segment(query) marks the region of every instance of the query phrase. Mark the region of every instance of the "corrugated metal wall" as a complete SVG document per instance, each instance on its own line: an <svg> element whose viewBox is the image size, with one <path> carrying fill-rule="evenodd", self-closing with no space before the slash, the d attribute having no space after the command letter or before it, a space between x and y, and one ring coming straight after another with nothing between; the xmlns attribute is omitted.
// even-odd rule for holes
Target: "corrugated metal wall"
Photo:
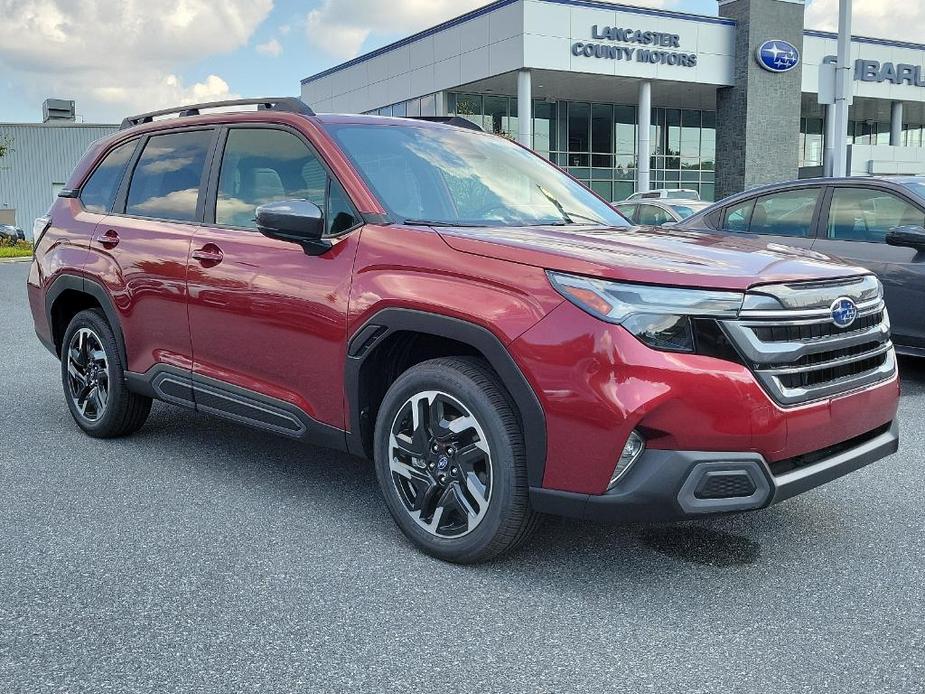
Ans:
<svg viewBox="0 0 925 694"><path fill-rule="evenodd" d="M30 235L33 220L47 211L58 189L63 185L91 142L118 130L118 125L60 124L0 124L0 142L9 143L12 150L0 159L0 209L15 209L16 224L21 227Z"/></svg>

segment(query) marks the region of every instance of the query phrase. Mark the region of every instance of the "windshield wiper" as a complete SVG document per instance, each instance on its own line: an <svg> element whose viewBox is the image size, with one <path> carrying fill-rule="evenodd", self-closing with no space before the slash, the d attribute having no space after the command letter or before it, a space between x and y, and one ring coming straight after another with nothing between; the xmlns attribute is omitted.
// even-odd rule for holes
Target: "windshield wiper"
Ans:
<svg viewBox="0 0 925 694"><path fill-rule="evenodd" d="M401 222L402 225L414 225L440 227L481 227L487 225L481 224L435 220L417 219L406 219Z"/></svg>
<svg viewBox="0 0 925 694"><path fill-rule="evenodd" d="M548 192L538 183L537 187L543 195L557 210L562 217L562 222L566 225L576 224L575 218L582 219L600 225L606 225L606 223L599 219L595 219L579 213L571 212L567 212L561 202Z"/></svg>

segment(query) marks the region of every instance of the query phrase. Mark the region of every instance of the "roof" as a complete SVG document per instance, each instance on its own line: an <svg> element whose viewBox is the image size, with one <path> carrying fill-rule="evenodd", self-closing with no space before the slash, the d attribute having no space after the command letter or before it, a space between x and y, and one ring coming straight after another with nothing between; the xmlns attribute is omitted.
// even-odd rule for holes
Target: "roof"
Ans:
<svg viewBox="0 0 925 694"><path fill-rule="evenodd" d="M363 62L406 45L448 29L521 0L497 0L489 4L359 56L355 58L300 80L303 85ZM735 26L735 20L709 15L702 15L671 10L662 10L621 4L604 0L539 0L549 3L633 13L642 15L672 18L687 21L694 21Z"/></svg>

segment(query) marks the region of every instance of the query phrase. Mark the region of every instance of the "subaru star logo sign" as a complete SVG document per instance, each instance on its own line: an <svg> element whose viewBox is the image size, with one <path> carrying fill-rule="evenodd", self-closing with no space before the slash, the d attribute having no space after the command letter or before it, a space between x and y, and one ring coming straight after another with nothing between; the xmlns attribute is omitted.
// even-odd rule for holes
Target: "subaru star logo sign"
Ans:
<svg viewBox="0 0 925 694"><path fill-rule="evenodd" d="M757 49L756 54L757 62L766 70L776 73L783 73L792 70L799 64L800 54L796 47L784 40L771 40L763 42Z"/></svg>
<svg viewBox="0 0 925 694"><path fill-rule="evenodd" d="M831 314L833 322L838 328L848 328L854 323L858 315L858 310L854 301L847 297L843 297L836 300L831 307Z"/></svg>

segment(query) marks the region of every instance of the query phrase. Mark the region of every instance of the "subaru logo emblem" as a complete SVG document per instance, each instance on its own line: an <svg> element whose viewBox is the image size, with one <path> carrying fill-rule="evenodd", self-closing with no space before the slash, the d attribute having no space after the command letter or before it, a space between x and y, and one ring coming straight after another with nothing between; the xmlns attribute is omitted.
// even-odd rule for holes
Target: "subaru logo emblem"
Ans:
<svg viewBox="0 0 925 694"><path fill-rule="evenodd" d="M756 61L766 70L776 73L784 73L796 68L800 61L800 53L794 45L784 40L769 40L761 44L756 50Z"/></svg>
<svg viewBox="0 0 925 694"><path fill-rule="evenodd" d="M442 455L438 458L437 465L438 469L441 471L445 470L449 464L449 460L446 455Z"/></svg>
<svg viewBox="0 0 925 694"><path fill-rule="evenodd" d="M848 328L856 321L858 314L858 310L854 301L847 297L843 297L836 300L831 307L831 314L833 322L838 328Z"/></svg>

